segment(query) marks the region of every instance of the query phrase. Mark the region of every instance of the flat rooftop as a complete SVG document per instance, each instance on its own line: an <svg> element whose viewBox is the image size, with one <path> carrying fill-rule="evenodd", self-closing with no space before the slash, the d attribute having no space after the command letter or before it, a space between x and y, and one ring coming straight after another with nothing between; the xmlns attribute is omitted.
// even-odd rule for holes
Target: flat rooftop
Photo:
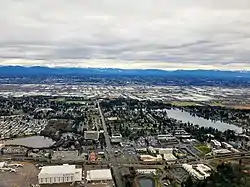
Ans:
<svg viewBox="0 0 250 187"><path fill-rule="evenodd" d="M70 165L65 164L65 165L50 166L46 166L42 167L41 171L40 171L39 175L47 174L51 175L56 174L70 174L75 173L75 165Z"/></svg>
<svg viewBox="0 0 250 187"><path fill-rule="evenodd" d="M87 181L98 181L113 180L112 177L111 170L109 169L101 169L99 170L91 170L87 171L87 178L86 176Z"/></svg>

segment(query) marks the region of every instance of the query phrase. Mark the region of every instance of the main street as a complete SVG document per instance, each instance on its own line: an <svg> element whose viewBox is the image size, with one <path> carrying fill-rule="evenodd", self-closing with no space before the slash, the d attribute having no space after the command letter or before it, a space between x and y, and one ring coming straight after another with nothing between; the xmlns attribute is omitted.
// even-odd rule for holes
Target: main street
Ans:
<svg viewBox="0 0 250 187"><path fill-rule="evenodd" d="M101 118L102 126L104 131L104 135L106 144L106 154L110 163L110 167L112 168L113 172L113 174L116 184L117 187L123 187L123 183L122 181L120 172L118 166L114 163L116 163L115 154L112 148L111 142L110 141L110 137L108 133L107 128L103 114L98 100L97 102L98 108Z"/></svg>

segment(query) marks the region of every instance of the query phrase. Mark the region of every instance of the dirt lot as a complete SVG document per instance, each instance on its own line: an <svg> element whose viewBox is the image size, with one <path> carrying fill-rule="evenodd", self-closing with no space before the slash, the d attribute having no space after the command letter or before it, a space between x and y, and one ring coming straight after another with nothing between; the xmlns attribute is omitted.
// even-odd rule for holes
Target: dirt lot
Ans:
<svg viewBox="0 0 250 187"><path fill-rule="evenodd" d="M246 104L244 105L224 105L224 107L232 108L237 109L242 109L249 110L250 108L250 104Z"/></svg>
<svg viewBox="0 0 250 187"><path fill-rule="evenodd" d="M32 184L37 184L37 176L39 172L37 168L32 164L30 163L24 163L23 162L24 166L17 169L18 170L16 173L8 172L0 172L0 187L28 187Z"/></svg>

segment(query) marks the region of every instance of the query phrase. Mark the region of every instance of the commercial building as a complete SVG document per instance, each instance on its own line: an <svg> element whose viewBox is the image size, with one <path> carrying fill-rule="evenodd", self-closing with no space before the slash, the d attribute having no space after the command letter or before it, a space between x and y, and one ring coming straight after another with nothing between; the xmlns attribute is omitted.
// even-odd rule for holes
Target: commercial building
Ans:
<svg viewBox="0 0 250 187"><path fill-rule="evenodd" d="M112 177L111 170L109 169L102 169L98 170L91 170L87 171L87 175L86 178L87 182L96 182L109 181L113 180Z"/></svg>
<svg viewBox="0 0 250 187"><path fill-rule="evenodd" d="M177 159L173 154L173 148L161 148L157 151L159 151L159 154L163 155L163 159L169 163L172 163L176 161Z"/></svg>
<svg viewBox="0 0 250 187"><path fill-rule="evenodd" d="M82 170L81 168L77 168L75 167L77 166L73 165L63 164L65 165L49 166L45 166L43 167L38 175L38 183L41 184L46 184L65 183L70 183L80 181L82 181Z"/></svg>
<svg viewBox="0 0 250 187"><path fill-rule="evenodd" d="M137 169L136 171L140 174L151 174L156 175L156 169Z"/></svg>
<svg viewBox="0 0 250 187"><path fill-rule="evenodd" d="M115 134L117 135L112 135L111 138L111 143L118 143L122 142L122 135L120 134Z"/></svg>
<svg viewBox="0 0 250 187"><path fill-rule="evenodd" d="M207 166L203 164L198 164L194 166L193 166L189 164L182 164L182 167L193 177L199 180L203 180L208 177L210 176L211 168L210 168Z"/></svg>
<svg viewBox="0 0 250 187"><path fill-rule="evenodd" d="M234 147L226 142L223 142L221 143L222 147L223 147L230 150L230 149Z"/></svg>
<svg viewBox="0 0 250 187"><path fill-rule="evenodd" d="M157 135L157 139L159 142L166 143L178 143L178 142L177 138L170 134L159 134L161 135Z"/></svg>
<svg viewBox="0 0 250 187"><path fill-rule="evenodd" d="M140 155L140 159L143 161L147 162L154 161L162 161L162 156L160 155L156 155L156 157L149 155Z"/></svg>
<svg viewBox="0 0 250 187"><path fill-rule="evenodd" d="M221 143L219 141L215 140L211 140L211 142L212 146L216 148L220 148L221 147Z"/></svg>
<svg viewBox="0 0 250 187"><path fill-rule="evenodd" d="M227 149L213 149L212 152L214 155L224 154L228 154L232 152L231 151Z"/></svg>
<svg viewBox="0 0 250 187"><path fill-rule="evenodd" d="M98 140L99 138L99 131L85 131L84 134L84 138L88 140Z"/></svg>

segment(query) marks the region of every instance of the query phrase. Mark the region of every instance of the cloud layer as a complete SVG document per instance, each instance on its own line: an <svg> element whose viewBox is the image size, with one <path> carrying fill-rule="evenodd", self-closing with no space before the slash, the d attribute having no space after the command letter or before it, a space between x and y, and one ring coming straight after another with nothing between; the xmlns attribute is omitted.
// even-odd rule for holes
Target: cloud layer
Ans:
<svg viewBox="0 0 250 187"><path fill-rule="evenodd" d="M20 65L31 66L35 65L50 66L99 67L138 68L183 69L218 69L241 70L250 70L250 0L231 1L225 0L208 0L204 1L196 0L103 0L28 0L9 0L1 2L0 21L0 65Z"/></svg>

